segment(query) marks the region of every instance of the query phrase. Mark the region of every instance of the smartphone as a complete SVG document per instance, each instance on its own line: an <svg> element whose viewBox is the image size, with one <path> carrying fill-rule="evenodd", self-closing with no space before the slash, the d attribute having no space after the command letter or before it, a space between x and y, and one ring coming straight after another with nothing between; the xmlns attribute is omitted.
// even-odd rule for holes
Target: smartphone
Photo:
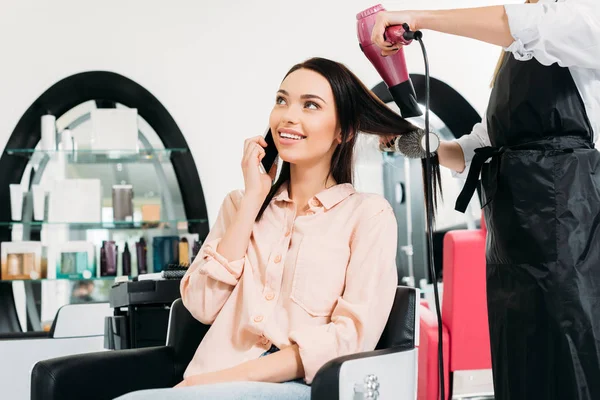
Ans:
<svg viewBox="0 0 600 400"><path fill-rule="evenodd" d="M265 149L265 155L262 160L262 165L265 173L269 173L274 166L278 155L277 149L275 145L272 133L269 128L266 133L264 138L268 146Z"/></svg>

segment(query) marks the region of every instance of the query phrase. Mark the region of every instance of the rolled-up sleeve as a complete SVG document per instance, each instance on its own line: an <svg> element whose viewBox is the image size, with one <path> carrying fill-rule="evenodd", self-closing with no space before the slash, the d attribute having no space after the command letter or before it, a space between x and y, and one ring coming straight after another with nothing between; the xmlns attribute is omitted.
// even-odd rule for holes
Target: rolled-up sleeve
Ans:
<svg viewBox="0 0 600 400"><path fill-rule="evenodd" d="M290 332L290 341L297 344L305 373L305 381L310 384L320 367L330 360L337 357L358 352L374 350L386 324L393 302L398 281L396 264L397 226L394 212L386 201L380 208L375 208L376 213L359 224L351 243L351 257L347 268L345 289L334 310L329 324Z"/></svg>
<svg viewBox="0 0 600 400"><path fill-rule="evenodd" d="M470 165L475 153L475 149L491 145L488 132L487 131L486 114L483 115L482 122L475 124L470 134L464 135L455 140L460 146L463 152L465 163L465 169L461 172L452 171L452 175L457 178L466 179L470 168Z"/></svg>
<svg viewBox="0 0 600 400"><path fill-rule="evenodd" d="M505 5L510 31L514 41L506 50L513 53L518 60L528 60L535 57L542 65L550 65L556 63L563 67L577 66L583 68L600 69L600 2L596 0L569 0L562 2Z"/></svg>
<svg viewBox="0 0 600 400"><path fill-rule="evenodd" d="M240 195L236 192L232 192L225 198L220 209L217 219L194 261L189 267L181 281L180 290L183 303L193 316L201 322L207 324L212 324L221 309L227 300L242 274L245 262L245 258L237 260L228 260L217 252L218 244L235 216L237 209L235 199Z"/></svg>

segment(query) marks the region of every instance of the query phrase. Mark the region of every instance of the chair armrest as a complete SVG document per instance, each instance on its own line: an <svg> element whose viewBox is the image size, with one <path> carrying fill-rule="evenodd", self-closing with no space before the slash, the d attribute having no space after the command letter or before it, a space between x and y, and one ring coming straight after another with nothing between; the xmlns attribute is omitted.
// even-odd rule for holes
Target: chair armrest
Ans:
<svg viewBox="0 0 600 400"><path fill-rule="evenodd" d="M175 376L173 348L165 346L148 348L98 352L57 358L41 361L35 364L31 376L31 400L52 400L78 398L84 398L88 400L108 400L136 390L171 387L178 383L179 377Z"/></svg>
<svg viewBox="0 0 600 400"><path fill-rule="evenodd" d="M416 398L417 378L417 349L396 347L392 348L358 353L333 359L319 369L311 385L311 400L350 400L355 398L355 383L361 390L366 376L371 374L376 376L379 384L379 398L390 398L411 399Z"/></svg>

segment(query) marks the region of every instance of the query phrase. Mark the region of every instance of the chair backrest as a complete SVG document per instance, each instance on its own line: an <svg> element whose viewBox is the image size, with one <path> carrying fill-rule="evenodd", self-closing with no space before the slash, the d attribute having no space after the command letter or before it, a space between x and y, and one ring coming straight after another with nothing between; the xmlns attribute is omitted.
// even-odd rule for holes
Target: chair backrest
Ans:
<svg viewBox="0 0 600 400"><path fill-rule="evenodd" d="M444 327L448 329L450 338L450 371L458 371L491 368L491 363L486 292L486 261L485 257L486 237L485 225L482 220L483 229L475 230L460 230L448 232L444 239L444 265L442 319Z"/></svg>
<svg viewBox="0 0 600 400"><path fill-rule="evenodd" d="M60 307L54 320L48 336L52 338L82 337L85 336L104 336L104 329L105 317L113 315L113 311L108 302L89 302L91 303L69 304Z"/></svg>
<svg viewBox="0 0 600 400"><path fill-rule="evenodd" d="M167 345L173 348L175 352L175 364L176 372L182 376L185 369L191 360L204 336L208 330L210 326L203 324L194 318L186 308L180 298L172 303L169 319L167 335Z"/></svg>
<svg viewBox="0 0 600 400"><path fill-rule="evenodd" d="M386 326L378 343L376 349L382 349L396 347L401 347L407 349L411 349L418 346L419 334L418 314L419 294L418 289L404 286L397 286L396 293L394 301Z"/></svg>

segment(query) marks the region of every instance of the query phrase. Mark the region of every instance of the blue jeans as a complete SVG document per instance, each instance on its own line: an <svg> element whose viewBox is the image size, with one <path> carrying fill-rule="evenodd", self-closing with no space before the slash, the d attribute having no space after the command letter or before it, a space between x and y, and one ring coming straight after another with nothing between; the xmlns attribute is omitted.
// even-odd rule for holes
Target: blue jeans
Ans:
<svg viewBox="0 0 600 400"><path fill-rule="evenodd" d="M311 394L311 388L304 383L302 379L281 383L245 382L233 382L177 388L153 389L138 391L126 394L117 398L116 400L202 400L206 399L233 400L310 400ZM280 350L273 346L269 350L262 354L261 357Z"/></svg>

